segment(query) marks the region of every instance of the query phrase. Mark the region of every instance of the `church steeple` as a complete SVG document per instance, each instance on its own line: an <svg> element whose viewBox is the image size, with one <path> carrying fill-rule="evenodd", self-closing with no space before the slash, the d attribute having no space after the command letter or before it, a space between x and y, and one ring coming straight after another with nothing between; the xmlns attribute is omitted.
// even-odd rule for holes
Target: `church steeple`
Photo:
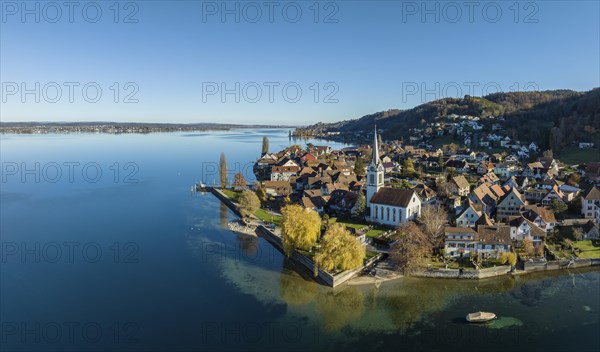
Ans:
<svg viewBox="0 0 600 352"><path fill-rule="evenodd" d="M372 162L375 166L376 165L380 162L379 158L378 145L377 131L376 126L375 124L374 131L374 140L373 145Z"/></svg>
<svg viewBox="0 0 600 352"><path fill-rule="evenodd" d="M376 127L375 125L374 134L373 145L372 160L367 170L366 196L367 200L367 207L371 208L370 207L370 201L372 197L380 188L384 186L384 178L385 174L383 165L379 157L379 149L378 140Z"/></svg>

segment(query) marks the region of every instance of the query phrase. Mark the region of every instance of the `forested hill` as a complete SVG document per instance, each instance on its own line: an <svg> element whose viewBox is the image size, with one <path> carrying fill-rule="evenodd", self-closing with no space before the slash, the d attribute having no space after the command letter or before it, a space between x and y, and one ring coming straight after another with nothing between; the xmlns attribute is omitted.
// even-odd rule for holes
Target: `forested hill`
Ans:
<svg viewBox="0 0 600 352"><path fill-rule="evenodd" d="M600 145L600 87L587 92L579 92L568 90L556 90L552 91L496 93L483 97L446 98L426 103L408 110L390 110L369 115L357 119L328 124L317 124L298 131L300 133L315 133L340 132L340 138L352 139L352 136L365 135L361 132L371 131L375 123L383 132L384 139L398 139L409 137L411 128L423 128L435 120L452 114L484 117L493 116L504 116L504 121L499 123L497 119L482 120L484 124L501 123L504 128L504 134L519 140L534 141L543 148L552 147L556 152L573 141L593 141Z"/></svg>

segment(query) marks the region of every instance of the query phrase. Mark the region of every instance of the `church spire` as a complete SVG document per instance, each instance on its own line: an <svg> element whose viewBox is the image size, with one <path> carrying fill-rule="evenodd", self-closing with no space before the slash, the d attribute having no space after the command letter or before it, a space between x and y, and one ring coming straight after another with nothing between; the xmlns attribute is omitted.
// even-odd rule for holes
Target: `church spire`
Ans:
<svg viewBox="0 0 600 352"><path fill-rule="evenodd" d="M373 158L372 163L375 165L379 164L379 157L378 146L378 142L376 126L375 124L374 133L373 154Z"/></svg>

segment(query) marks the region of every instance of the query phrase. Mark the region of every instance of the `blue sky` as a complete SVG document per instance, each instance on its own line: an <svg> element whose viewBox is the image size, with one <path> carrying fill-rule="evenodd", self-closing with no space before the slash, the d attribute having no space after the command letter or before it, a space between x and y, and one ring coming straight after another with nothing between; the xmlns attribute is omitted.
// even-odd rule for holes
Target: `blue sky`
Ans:
<svg viewBox="0 0 600 352"><path fill-rule="evenodd" d="M463 2L429 1L322 1L269 2L261 1L121 1L117 11L112 1L79 2L77 7L69 8L62 2L51 3L34 1L21 2L3 1L0 8L0 73L2 84L1 121L70 121L197 122L284 124L294 125L354 118L392 108L411 108L424 102L448 96L480 95L497 91L562 89L587 90L600 86L600 9L598 1L520 1Z"/></svg>

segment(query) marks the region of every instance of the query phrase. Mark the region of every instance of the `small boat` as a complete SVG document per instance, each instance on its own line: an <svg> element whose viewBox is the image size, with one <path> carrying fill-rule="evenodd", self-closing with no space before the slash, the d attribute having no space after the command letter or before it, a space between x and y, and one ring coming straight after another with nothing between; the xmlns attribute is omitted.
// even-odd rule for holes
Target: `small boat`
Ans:
<svg viewBox="0 0 600 352"><path fill-rule="evenodd" d="M478 311L480 312L471 313L466 316L466 320L469 322L474 323L481 323L490 321L496 318L496 314L488 312L484 312Z"/></svg>

